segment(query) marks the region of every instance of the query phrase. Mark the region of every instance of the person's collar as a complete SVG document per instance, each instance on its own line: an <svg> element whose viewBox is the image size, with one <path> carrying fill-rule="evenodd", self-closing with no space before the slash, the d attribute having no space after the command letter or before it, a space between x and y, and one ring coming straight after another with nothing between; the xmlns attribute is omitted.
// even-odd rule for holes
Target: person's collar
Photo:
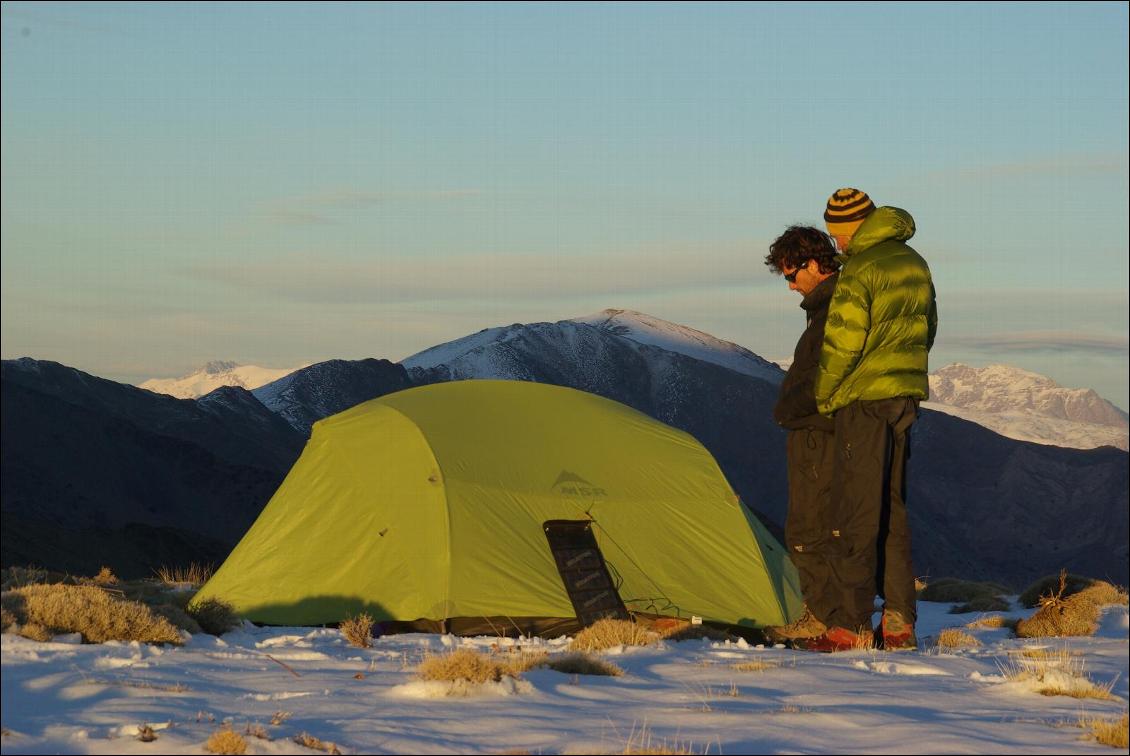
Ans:
<svg viewBox="0 0 1130 756"><path fill-rule="evenodd" d="M835 289L835 283L839 273L834 273L817 285L811 292L802 299L800 306L804 309L809 311L818 309L829 301Z"/></svg>

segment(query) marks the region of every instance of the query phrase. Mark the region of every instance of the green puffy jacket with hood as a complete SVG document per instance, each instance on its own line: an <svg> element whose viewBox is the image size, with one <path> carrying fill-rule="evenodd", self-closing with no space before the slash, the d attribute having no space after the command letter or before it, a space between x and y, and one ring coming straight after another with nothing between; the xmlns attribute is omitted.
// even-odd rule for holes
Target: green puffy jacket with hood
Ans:
<svg viewBox="0 0 1130 756"><path fill-rule="evenodd" d="M914 219L906 211L892 207L880 207L870 214L855 233L840 259L843 265L829 309L815 387L817 408L827 416L857 400L874 400L905 396L923 400L929 397L928 354L937 330L937 309L930 271L924 259L906 243L915 233Z"/></svg>

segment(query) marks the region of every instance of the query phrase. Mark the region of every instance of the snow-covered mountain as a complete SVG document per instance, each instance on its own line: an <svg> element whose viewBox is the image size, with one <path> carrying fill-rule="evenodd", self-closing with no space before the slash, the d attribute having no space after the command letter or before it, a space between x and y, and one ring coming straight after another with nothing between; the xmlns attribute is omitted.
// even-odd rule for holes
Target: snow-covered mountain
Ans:
<svg viewBox="0 0 1130 756"><path fill-rule="evenodd" d="M665 351L687 356L776 384L782 380L784 373L779 367L745 348L694 329L631 310L607 309L594 314L545 325L557 333L568 333L573 344L581 345L585 340L584 327L588 326L636 345L653 346ZM515 373L505 345L511 341L528 335L529 329L543 324L515 325L486 329L463 338L422 351L401 362L408 369L428 369L443 365L452 371L453 377L488 377L530 379L524 375Z"/></svg>
<svg viewBox="0 0 1130 756"><path fill-rule="evenodd" d="M1047 377L1014 367L999 365L977 368L954 363L930 374L931 400L922 406L972 421L1010 438L1046 444L1088 449L1106 445L1126 450L1130 447L1127 415L1092 390L1062 387Z"/></svg>
<svg viewBox="0 0 1130 756"><path fill-rule="evenodd" d="M598 313L586 317L574 318L573 322L584 323L638 343L650 345L712 363L758 378L779 384L785 375L778 366L743 347L689 327L676 324L642 313L630 310L606 309Z"/></svg>
<svg viewBox="0 0 1130 756"><path fill-rule="evenodd" d="M282 369L267 368L251 365L242 365L233 361L211 361L188 375L179 378L161 379L151 379L139 384L140 388L184 399L194 399L205 395L222 386L234 386L251 390L277 380L306 365Z"/></svg>

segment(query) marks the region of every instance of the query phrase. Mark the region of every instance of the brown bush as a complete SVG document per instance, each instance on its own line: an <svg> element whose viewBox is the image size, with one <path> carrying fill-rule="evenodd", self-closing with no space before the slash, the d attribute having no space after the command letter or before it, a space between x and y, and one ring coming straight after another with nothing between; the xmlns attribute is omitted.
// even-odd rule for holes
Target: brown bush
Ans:
<svg viewBox="0 0 1130 756"><path fill-rule="evenodd" d="M304 732L294 737L294 742L307 748L315 750L320 750L332 755L340 755L340 751L334 743L321 740Z"/></svg>
<svg viewBox="0 0 1130 756"><path fill-rule="evenodd" d="M99 643L109 640L116 640L179 644L181 639L177 629L165 618L155 615L151 609L142 604L117 598L101 588L89 585L38 584L3 592L0 603L22 627L21 634L39 639L65 633L80 632L85 642ZM35 626L42 628L42 632L32 631Z"/></svg>
<svg viewBox="0 0 1130 756"><path fill-rule="evenodd" d="M247 748L246 740L237 733L225 728L217 731L212 734L205 745L205 750L218 754L240 755L245 753Z"/></svg>
<svg viewBox="0 0 1130 756"><path fill-rule="evenodd" d="M374 623L373 617L366 613L362 613L354 617L350 617L340 623L339 629L351 645L361 648L368 648L372 645L371 640Z"/></svg>
<svg viewBox="0 0 1130 756"><path fill-rule="evenodd" d="M110 567L106 566L102 566L100 572L90 579L94 584L102 586L112 586L118 583L119 579L115 576Z"/></svg>
<svg viewBox="0 0 1130 756"><path fill-rule="evenodd" d="M179 566L167 566L163 565L153 572L161 582L167 585L188 585L201 586L210 579L215 570L212 564L205 565L194 562L187 567Z"/></svg>
<svg viewBox="0 0 1130 756"><path fill-rule="evenodd" d="M603 619L582 630L576 635L570 646L570 650L579 651L596 651L621 646L644 646L655 642L660 638L659 634L631 621L610 619Z"/></svg>
<svg viewBox="0 0 1130 756"><path fill-rule="evenodd" d="M1091 719L1084 718L1080 720L1079 727L1090 730L1090 734L1098 743L1125 750L1130 744L1130 715L1124 713L1120 719L1112 720L1107 720L1095 718Z"/></svg>
<svg viewBox="0 0 1130 756"><path fill-rule="evenodd" d="M214 635L221 635L239 626L240 621L231 605L216 598L208 598L198 602L194 600L187 605L187 614L196 621L204 632Z"/></svg>
<svg viewBox="0 0 1130 756"><path fill-rule="evenodd" d="M1102 606L1114 603L1126 604L1126 594L1113 585L1100 581L1092 581L1091 584L1075 593L1068 595L1070 588L1070 576L1063 572L1059 578L1059 588L1053 592L1047 593L1040 599L1040 608L1029 618L1017 623L1016 633L1020 637L1084 636L1093 634L1097 628Z"/></svg>
<svg viewBox="0 0 1130 756"><path fill-rule="evenodd" d="M517 673L513 669L507 659L483 654L470 649L458 649L450 653L428 657L417 667L417 674L421 679L433 681L464 681L477 684L493 681L500 681L504 676L517 677Z"/></svg>
<svg viewBox="0 0 1130 756"><path fill-rule="evenodd" d="M961 648L974 648L982 645L980 641L972 635L956 628L948 628L941 631L937 638L936 645L940 648L956 649Z"/></svg>

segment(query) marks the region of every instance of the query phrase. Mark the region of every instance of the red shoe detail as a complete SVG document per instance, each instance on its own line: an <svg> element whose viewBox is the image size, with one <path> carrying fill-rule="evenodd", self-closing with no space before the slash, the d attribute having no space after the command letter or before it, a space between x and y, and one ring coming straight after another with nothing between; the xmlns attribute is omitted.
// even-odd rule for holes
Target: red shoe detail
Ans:
<svg viewBox="0 0 1130 756"><path fill-rule="evenodd" d="M873 645L873 633L869 630L862 630L858 633L841 627L831 627L824 633L816 637L796 640L793 645L794 648L818 652L831 653L835 652L870 649Z"/></svg>
<svg viewBox="0 0 1130 756"><path fill-rule="evenodd" d="M913 623L907 622L900 612L892 610L884 611L880 626L882 648L889 651L912 650L918 648Z"/></svg>

